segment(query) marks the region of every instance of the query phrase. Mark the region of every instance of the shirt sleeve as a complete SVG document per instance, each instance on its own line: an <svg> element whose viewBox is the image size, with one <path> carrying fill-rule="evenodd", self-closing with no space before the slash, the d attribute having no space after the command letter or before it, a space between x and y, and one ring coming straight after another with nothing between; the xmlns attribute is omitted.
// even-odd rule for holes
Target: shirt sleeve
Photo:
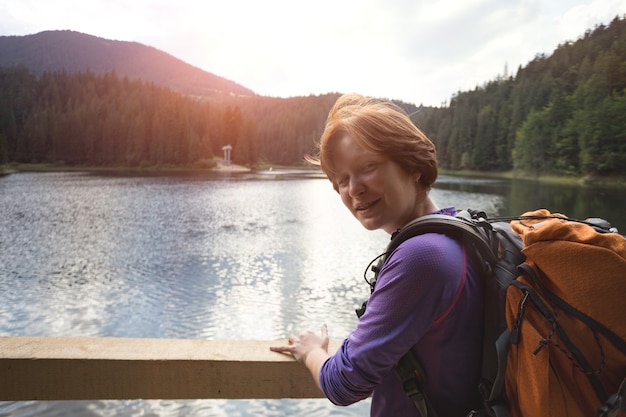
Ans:
<svg viewBox="0 0 626 417"><path fill-rule="evenodd" d="M461 286L465 268L463 250L458 242L444 235L430 233L414 237L402 243L389 257L379 275L375 290L368 301L366 312L361 318L356 328L344 342L339 350L325 362L320 372L320 384L326 396L336 405L348 405L368 397L393 369L400 357L417 344L430 328L443 319L452 306Z"/></svg>

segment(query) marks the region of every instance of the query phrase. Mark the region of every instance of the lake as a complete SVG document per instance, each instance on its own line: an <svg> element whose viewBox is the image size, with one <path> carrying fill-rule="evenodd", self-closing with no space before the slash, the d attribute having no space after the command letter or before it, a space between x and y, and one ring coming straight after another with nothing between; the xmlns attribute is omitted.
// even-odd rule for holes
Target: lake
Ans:
<svg viewBox="0 0 626 417"><path fill-rule="evenodd" d="M73 173L22 173L0 176L0 335L31 336L73 336L261 340L284 339L291 333L327 323L331 339L343 339L356 325L355 309L367 297L369 289L362 276L370 261L384 251L389 236L381 231L365 231L346 209L326 179L288 171L255 174L220 173L170 176ZM626 228L626 201L621 190L545 186L527 182L442 176L431 194L440 207L479 208L493 216L518 214L541 206L579 218L605 217L623 233ZM343 409L321 400L78 401L0 402L0 416L292 416L368 416L368 401Z"/></svg>

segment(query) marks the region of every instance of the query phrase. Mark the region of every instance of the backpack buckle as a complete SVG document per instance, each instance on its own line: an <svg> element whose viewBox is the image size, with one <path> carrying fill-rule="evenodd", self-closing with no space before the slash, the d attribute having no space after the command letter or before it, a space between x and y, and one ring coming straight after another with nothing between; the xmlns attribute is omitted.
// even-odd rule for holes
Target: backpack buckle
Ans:
<svg viewBox="0 0 626 417"><path fill-rule="evenodd" d="M618 417L621 411L622 405L622 399L621 395L613 394L599 409L596 417Z"/></svg>
<svg viewBox="0 0 626 417"><path fill-rule="evenodd" d="M403 388L407 396L412 399L416 407L420 413L424 417L429 417L428 406L426 402L426 398L421 388L422 383L418 377L415 375L408 378L403 381Z"/></svg>

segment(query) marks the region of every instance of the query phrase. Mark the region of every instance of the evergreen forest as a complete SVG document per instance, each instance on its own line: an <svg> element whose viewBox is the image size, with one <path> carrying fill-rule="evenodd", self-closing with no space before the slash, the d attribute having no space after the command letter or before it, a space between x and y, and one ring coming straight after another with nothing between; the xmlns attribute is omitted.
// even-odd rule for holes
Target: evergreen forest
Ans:
<svg viewBox="0 0 626 417"><path fill-rule="evenodd" d="M207 167L225 145L233 146L233 162L253 167L263 163L286 165L302 165L304 155L314 152L328 112L339 94L287 98L235 95L204 97L184 95L154 83L120 77L113 71L105 73L54 71L36 76L24 66L0 67L0 164L21 163L47 163L86 166L145 167L190 166ZM602 25L588 31L578 39L561 45L550 56L539 55L513 75L505 74L470 91L458 92L442 107L419 107L399 102L412 116L414 121L437 145L441 167L451 170L514 171L522 173L585 176L626 176L626 20L616 17L608 26Z"/></svg>
<svg viewBox="0 0 626 417"><path fill-rule="evenodd" d="M201 99L183 95L152 83L118 78L114 73L99 75L90 72L69 74L64 72L46 73L37 78L22 67L0 68L0 162L47 163L69 165L139 167L195 166L204 167L216 156L220 156L224 145L233 145L233 162L251 167L261 162L279 164L299 164L321 133L327 112L337 96L306 97L284 99L249 96Z"/></svg>
<svg viewBox="0 0 626 417"><path fill-rule="evenodd" d="M518 68L515 76L504 75L471 91L455 94L447 107L426 109L415 116L414 121L437 144L440 166L451 170L504 171L514 170L526 174L589 175L626 175L626 20L615 17L609 26L598 26L577 40L560 45L551 56L537 55L527 66Z"/></svg>

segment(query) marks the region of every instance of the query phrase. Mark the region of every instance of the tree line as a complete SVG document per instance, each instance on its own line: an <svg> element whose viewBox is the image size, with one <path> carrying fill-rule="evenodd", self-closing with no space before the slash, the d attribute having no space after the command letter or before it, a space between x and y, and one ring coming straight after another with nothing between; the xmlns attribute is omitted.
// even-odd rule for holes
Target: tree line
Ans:
<svg viewBox="0 0 626 417"><path fill-rule="evenodd" d="M118 166L136 167L205 165L215 156L220 156L224 145L233 145L233 161L250 167L263 162L278 164L303 164L303 155L313 151L316 139L321 133L327 112L337 98L336 94L285 99L250 96L200 98L185 96L154 84L117 77L114 72L98 75L91 72L78 73L52 72L36 77L23 67L0 68L0 162L43 163L58 163L72 165Z"/></svg>
<svg viewBox="0 0 626 417"><path fill-rule="evenodd" d="M0 67L0 163L25 162L113 166L206 166L227 145L233 146L233 162L250 166L262 163L290 165L302 164L304 155L314 152L329 110L339 95L335 93L316 96L285 98L227 95L204 98L182 95L155 84L118 77L113 71L101 76L88 71L81 73L49 72L37 77L23 67ZM561 44L551 56L539 55L514 75L505 74L473 90L455 94L446 106L418 110L415 105L398 102L413 117L414 122L437 144L440 166L451 170L504 171L514 170L536 174L585 175L625 175L626 169L626 20L616 17L608 26L600 25L575 41Z"/></svg>
<svg viewBox="0 0 626 417"><path fill-rule="evenodd" d="M441 166L452 170L505 171L512 170L529 173L568 175L626 175L626 20L615 17L609 26L600 25L574 42L568 42L559 46L551 56L539 55L526 66L518 69L515 76L504 75L473 90L456 94L446 107L425 110L414 116L414 121L437 144Z"/></svg>

